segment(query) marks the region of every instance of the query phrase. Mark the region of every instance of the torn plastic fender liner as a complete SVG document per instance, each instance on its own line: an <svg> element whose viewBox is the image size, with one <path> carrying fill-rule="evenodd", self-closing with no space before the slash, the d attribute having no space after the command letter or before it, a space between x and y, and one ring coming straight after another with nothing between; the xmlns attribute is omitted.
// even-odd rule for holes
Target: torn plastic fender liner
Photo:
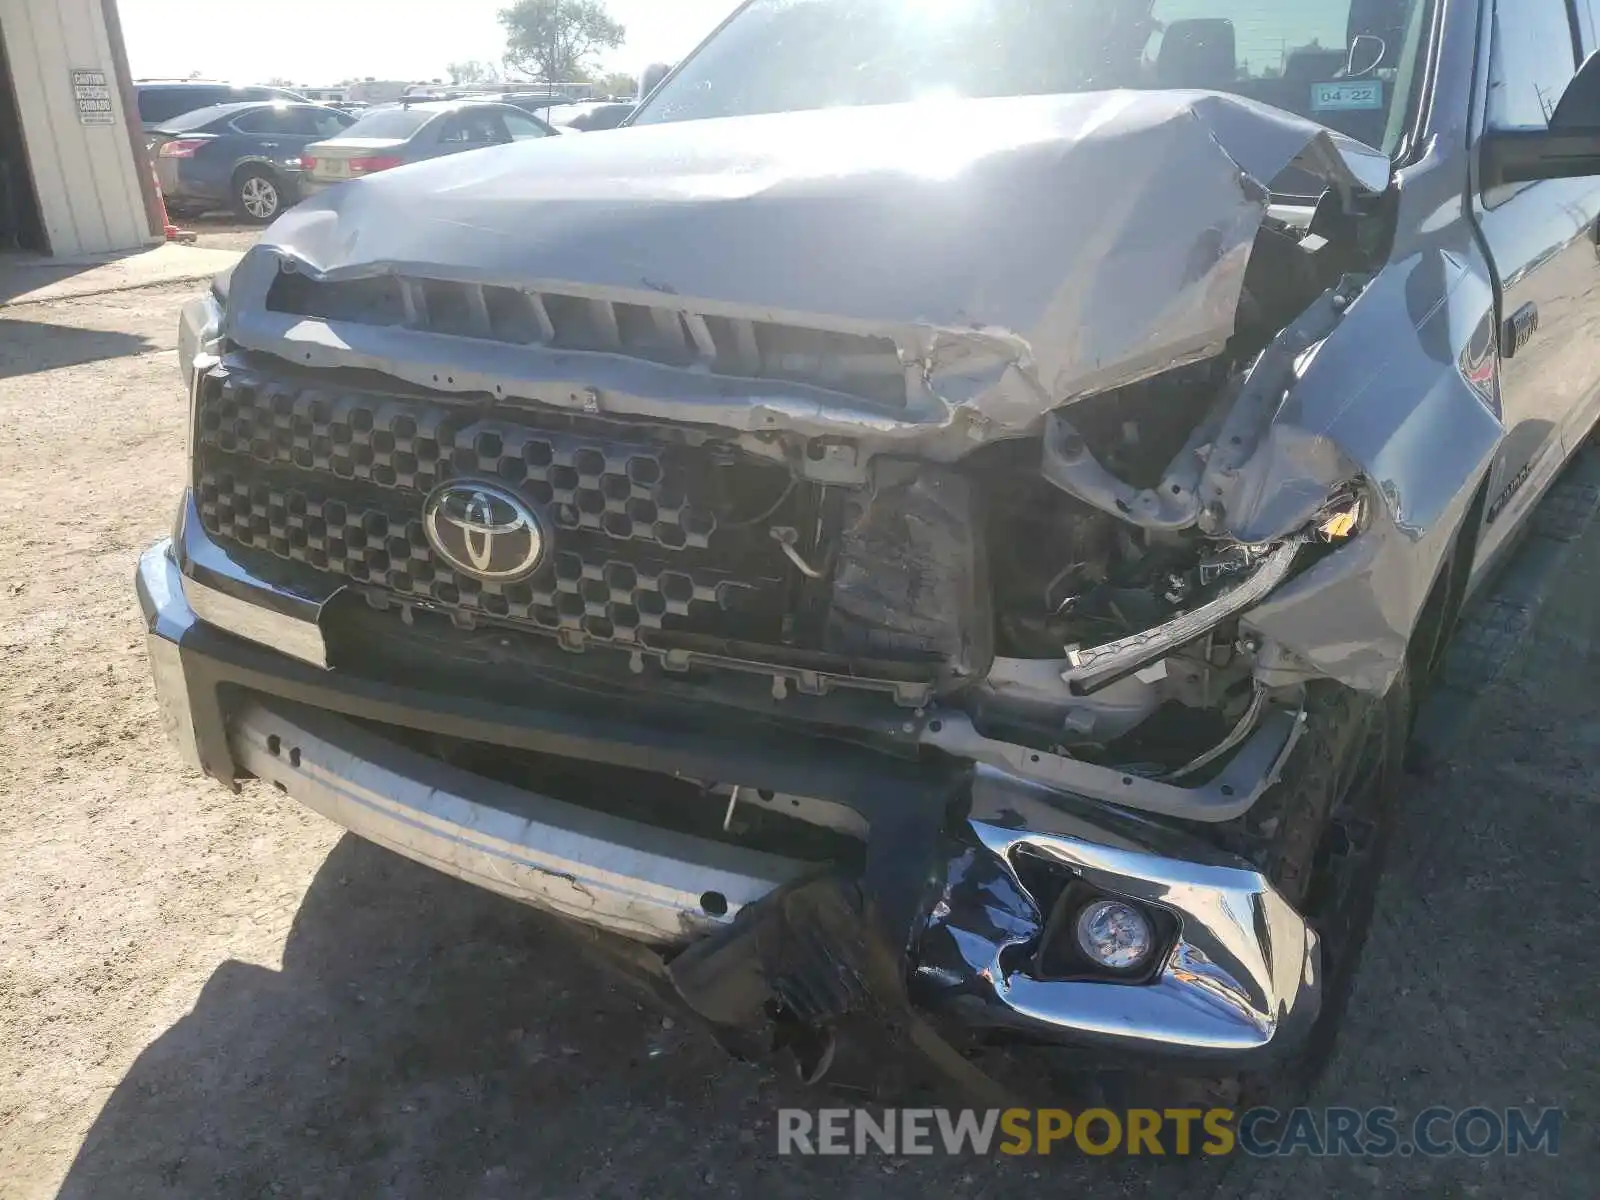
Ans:
<svg viewBox="0 0 1600 1200"><path fill-rule="evenodd" d="M653 125L614 138L525 143L417 166L322 192L283 216L232 279L226 333L239 344L309 366L365 366L428 388L565 405L564 383L600 369L603 410L742 430L852 436L867 457L887 447L948 462L984 440L1035 432L1050 408L1217 354L1233 334L1249 254L1266 212L1267 185L1292 165L1349 194L1388 187L1389 159L1319 125L1272 107L1224 94L1154 91L998 98L937 106L895 105ZM266 296L283 262L319 281L390 275L539 290L714 316L887 337L926 378L900 411L773 379L710 378L633 358L269 312ZM995 354L1008 355L1016 369L995 371Z"/></svg>
<svg viewBox="0 0 1600 1200"><path fill-rule="evenodd" d="M887 937L858 884L829 873L787 886L743 910L730 928L692 945L667 965L668 978L689 1007L710 1023L731 1051L757 1059L775 1051L789 1050L807 1081L819 1080L831 1066L836 1038L852 1036L873 1061L874 1078L882 1078L885 1063L899 1059L910 1069L932 1067L978 1102L1006 1106L1014 1101L1002 1086L967 1060L911 1005L904 983L909 972L905 949Z"/></svg>
<svg viewBox="0 0 1600 1200"><path fill-rule="evenodd" d="M968 771L937 768L926 786L897 786L886 781L862 794L854 806L870 826L859 878L833 870L787 884L741 910L731 925L692 945L667 963L666 974L677 995L738 1055L755 1059L788 1048L805 1078L816 1079L828 1069L836 1036L853 1040L878 1062L898 1058L911 1070L930 1067L984 1103L1011 1104L1002 1087L967 1061L910 1003L905 984L910 971L909 955L938 889L943 887L948 858L946 827L952 813L965 805L971 784Z"/></svg>
<svg viewBox="0 0 1600 1200"><path fill-rule="evenodd" d="M781 979L793 965L782 961L790 943L803 932L758 932L775 919L782 926L790 919L780 916L787 903L795 913L815 904L827 909L836 923L845 909L854 914L852 921L870 923L871 945L902 956L911 943L942 861L944 829L949 812L958 804L967 784L964 770L934 765L914 779L901 781L878 776L849 803L869 826L859 881L818 882L811 901L784 901L793 889L781 889L741 913L732 926L674 960L674 979L692 1005L716 1024L746 1025L763 1020L749 982L748 966L731 966L755 956L768 983ZM827 1013L841 1015L859 1005L870 988L864 983L831 990L807 984L795 985L796 1011L818 1021ZM743 992L693 981L743 976ZM794 968L802 973L816 964L808 961ZM762 909L746 921L743 913ZM856 969L866 971L871 965L863 961ZM696 965L707 958L716 958L710 965Z"/></svg>

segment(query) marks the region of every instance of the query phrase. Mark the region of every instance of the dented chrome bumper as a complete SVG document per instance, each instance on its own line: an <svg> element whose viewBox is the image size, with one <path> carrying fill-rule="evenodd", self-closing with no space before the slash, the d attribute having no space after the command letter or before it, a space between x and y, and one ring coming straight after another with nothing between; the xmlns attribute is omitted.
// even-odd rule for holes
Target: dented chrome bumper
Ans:
<svg viewBox="0 0 1600 1200"><path fill-rule="evenodd" d="M1169 828L1007 773L951 758L951 772L921 793L905 790L903 768L891 784L822 763L813 796L862 808L894 794L909 818L935 824L927 870L901 871L911 891L943 873L937 897L906 896L911 925L895 936L912 1005L965 1026L1144 1058L1199 1059L1232 1067L1293 1047L1318 1013L1320 985L1317 937L1259 872ZM261 584L204 552L204 535L190 526L185 549L163 541L141 557L137 582L161 713L183 761L222 779L257 775L354 832L437 869L579 922L660 947L701 943L744 927L770 897L817 867L721 842L617 818L451 768L347 719L352 715L428 729L427 694L385 692L323 668L305 636L316 617L293 595L256 595ZM1029 891L1040 871L1060 882L1133 901L1158 916L1163 939L1152 968L1138 979L1044 977L1035 951L1051 929L1050 901ZM674 754L726 766L726 781L766 769L675 740L651 749L652 769L693 775ZM559 753L615 751L619 762L636 749L626 728L594 727L575 740L568 719ZM478 708L447 720L452 733L491 740L526 722L492 723ZM945 825L947 786L964 792L965 814ZM866 890L873 869L900 851L868 843ZM882 810L863 814L879 834L891 822ZM260 615L253 628L235 619L243 608Z"/></svg>
<svg viewBox="0 0 1600 1200"><path fill-rule="evenodd" d="M1059 795L982 768L975 779L967 845L951 863L921 940L913 977L914 995L968 1025L1139 1054L1243 1064L1296 1045L1321 1008L1318 936L1262 874L1236 859L1172 839L1155 827L1061 809ZM1134 900L1170 918L1165 946L1154 967L1130 982L1095 978L1041 978L1035 968L1043 959L1027 951L1051 935L1054 921L1017 870L1023 858L1100 896Z"/></svg>

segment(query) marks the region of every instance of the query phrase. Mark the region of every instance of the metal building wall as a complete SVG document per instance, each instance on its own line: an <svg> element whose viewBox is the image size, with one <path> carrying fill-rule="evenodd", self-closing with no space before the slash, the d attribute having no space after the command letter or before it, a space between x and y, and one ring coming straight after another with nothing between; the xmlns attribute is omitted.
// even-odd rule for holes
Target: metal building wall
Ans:
<svg viewBox="0 0 1600 1200"><path fill-rule="evenodd" d="M130 139L101 0L0 0L0 36L4 37L32 177L51 254L67 256L133 249L151 244L152 238ZM74 70L102 71L109 87L112 121L107 124L83 124L72 84Z"/></svg>

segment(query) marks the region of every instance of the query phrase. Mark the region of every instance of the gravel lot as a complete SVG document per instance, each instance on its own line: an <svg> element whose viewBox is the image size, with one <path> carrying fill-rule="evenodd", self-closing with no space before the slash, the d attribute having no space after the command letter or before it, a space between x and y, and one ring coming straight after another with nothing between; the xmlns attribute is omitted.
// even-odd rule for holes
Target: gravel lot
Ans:
<svg viewBox="0 0 1600 1200"><path fill-rule="evenodd" d="M818 1099L759 1069L731 1065L697 1033L644 1010L533 914L360 843L256 784L236 795L180 770L158 730L131 581L137 553L167 528L182 478L182 403L175 375L174 316L189 287L167 287L0 311L0 608L0 1054L0 1197L500 1196L847 1195L901 1197L1051 1194L1271 1197L1303 1194L1590 1197L1600 1193L1594 1123L1600 1076L1600 1031L1593 1019L1600 941L1594 905L1600 838L1593 780L1600 765L1600 537L1591 532L1513 670L1483 695L1462 748L1410 788L1393 868L1340 1055L1321 1090L1321 1102L1352 1105L1557 1105L1567 1110L1560 1157L1168 1165L1120 1161L785 1160L775 1156L774 1108Z"/></svg>
<svg viewBox="0 0 1600 1200"><path fill-rule="evenodd" d="M197 235L196 245L205 248L244 251L254 244L261 232L261 227L238 223L236 219L227 214L218 213L201 217L180 219L176 222L181 228Z"/></svg>

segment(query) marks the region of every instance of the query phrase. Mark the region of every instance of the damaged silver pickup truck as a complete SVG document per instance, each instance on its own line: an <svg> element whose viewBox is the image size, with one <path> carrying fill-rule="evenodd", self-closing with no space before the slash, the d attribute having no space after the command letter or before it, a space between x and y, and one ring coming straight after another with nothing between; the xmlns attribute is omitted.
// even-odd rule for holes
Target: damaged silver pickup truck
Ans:
<svg viewBox="0 0 1600 1200"><path fill-rule="evenodd" d="M257 776L374 842L582 925L744 1053L785 1047L815 1079L853 1031L970 1080L989 1051L1211 1079L1283 1078L1328 1043L1369 921L1408 723L1466 598L1492 570L1598 412L1600 65L1586 2L1485 0L954 0L754 0L735 14L617 131L486 150L342 185L292 210L183 318L182 365L191 393L191 477L171 536L145 553L137 577L160 705L184 760L225 783Z"/></svg>

